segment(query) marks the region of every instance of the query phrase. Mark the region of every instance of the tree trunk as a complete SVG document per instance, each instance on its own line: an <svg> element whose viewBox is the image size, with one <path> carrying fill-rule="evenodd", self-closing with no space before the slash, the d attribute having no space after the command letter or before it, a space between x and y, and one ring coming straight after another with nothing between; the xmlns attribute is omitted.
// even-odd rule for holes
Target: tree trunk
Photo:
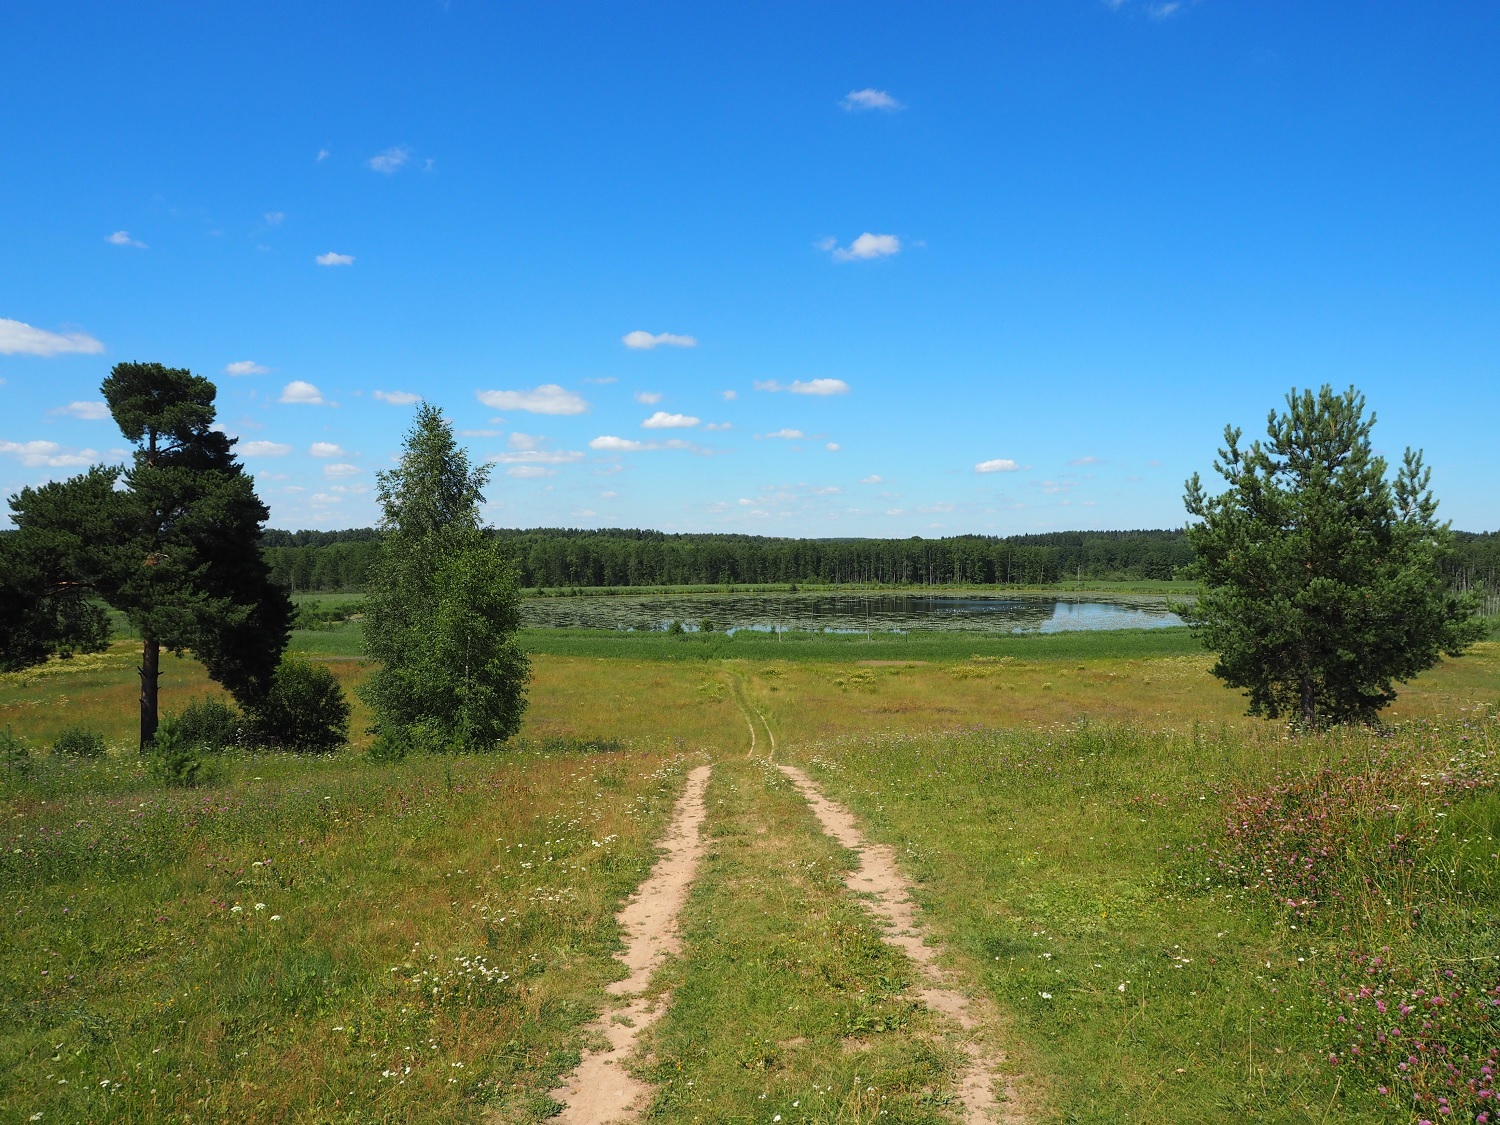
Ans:
<svg viewBox="0 0 1500 1125"><path fill-rule="evenodd" d="M1305 731L1313 731L1316 721L1316 708L1313 682L1311 676L1304 671L1300 677L1300 688L1302 719L1302 724Z"/></svg>
<svg viewBox="0 0 1500 1125"><path fill-rule="evenodd" d="M143 754L150 746L158 727L158 698L160 645L155 638L147 636L144 641L140 669L140 749Z"/></svg>

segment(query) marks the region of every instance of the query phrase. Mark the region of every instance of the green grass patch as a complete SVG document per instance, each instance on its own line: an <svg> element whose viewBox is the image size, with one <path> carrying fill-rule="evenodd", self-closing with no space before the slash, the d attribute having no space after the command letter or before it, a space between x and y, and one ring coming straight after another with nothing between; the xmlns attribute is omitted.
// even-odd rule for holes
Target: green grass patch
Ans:
<svg viewBox="0 0 1500 1125"><path fill-rule="evenodd" d="M578 1057L577 1027L596 1013L605 982L620 975L613 912L648 870L685 767L670 753L551 749L479 759L421 759L381 768L350 756L311 760L269 755L229 759L229 783L202 792L163 791L131 756L85 761L41 758L28 776L0 779L6 838L0 863L0 1058L0 1114L8 1120L153 1122L170 1120L479 1121L486 1107L536 1101Z"/></svg>

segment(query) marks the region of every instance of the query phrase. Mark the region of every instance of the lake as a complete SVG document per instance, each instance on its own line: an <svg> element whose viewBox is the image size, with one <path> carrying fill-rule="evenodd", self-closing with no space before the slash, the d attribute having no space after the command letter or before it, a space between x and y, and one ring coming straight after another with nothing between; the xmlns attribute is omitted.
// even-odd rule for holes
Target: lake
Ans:
<svg viewBox="0 0 1500 1125"><path fill-rule="evenodd" d="M678 619L691 630L707 617L716 630L875 632L923 631L1012 633L1176 627L1184 624L1161 597L1102 594L961 596L901 594L816 593L758 594L705 593L656 595L618 595L524 599L522 621L528 627L569 627L623 630L662 630Z"/></svg>

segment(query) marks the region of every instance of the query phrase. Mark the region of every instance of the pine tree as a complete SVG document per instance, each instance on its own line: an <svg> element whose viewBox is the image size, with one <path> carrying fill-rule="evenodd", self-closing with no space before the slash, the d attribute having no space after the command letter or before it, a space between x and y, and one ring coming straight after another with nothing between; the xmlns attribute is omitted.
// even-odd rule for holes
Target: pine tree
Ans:
<svg viewBox="0 0 1500 1125"><path fill-rule="evenodd" d="M155 363L121 363L104 380L101 390L121 431L137 449L129 469L98 467L70 480L24 490L10 501L17 529L13 551L30 563L22 575L27 594L44 596L52 607L35 630L29 656L101 643L96 597L122 612L143 638L140 671L140 738L143 749L154 739L158 718L160 651L191 652L242 705L250 705L267 691L290 634L292 606L284 591L273 584L257 543L268 512L232 451L234 440L214 428L216 387L207 379Z"/></svg>
<svg viewBox="0 0 1500 1125"><path fill-rule="evenodd" d="M399 468L378 474L377 493L383 509L381 550L370 574L364 635L367 653L381 665L361 689L378 716L381 744L389 751L422 744L431 748L486 749L516 734L524 711L529 664L514 637L520 623L515 571L484 531L478 514L489 467L472 466L440 410L423 402L407 439Z"/></svg>
<svg viewBox="0 0 1500 1125"><path fill-rule="evenodd" d="M1364 417L1365 400L1353 387L1340 396L1326 385L1318 392L1290 392L1285 413L1270 412L1266 440L1240 448L1241 431L1229 426L1215 467L1229 486L1220 496L1206 496L1197 473L1187 482L1186 507L1198 521L1187 528L1202 594L1188 617L1205 645L1219 654L1212 673L1248 695L1250 715L1293 718L1304 728L1349 721L1368 721L1396 697L1395 683L1409 680L1447 655L1457 656L1482 633L1469 600L1450 591L1440 569L1452 550L1450 529L1436 518L1437 506L1420 452L1407 451L1393 483L1387 480L1387 463L1371 451L1374 416Z"/></svg>

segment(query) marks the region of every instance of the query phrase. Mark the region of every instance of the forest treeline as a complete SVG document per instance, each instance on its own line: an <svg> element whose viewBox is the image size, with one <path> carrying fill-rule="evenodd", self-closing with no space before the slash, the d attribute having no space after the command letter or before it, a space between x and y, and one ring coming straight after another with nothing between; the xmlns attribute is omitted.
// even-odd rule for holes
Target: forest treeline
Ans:
<svg viewBox="0 0 1500 1125"><path fill-rule="evenodd" d="M636 530L504 529L491 532L518 566L523 587L575 587L785 583L931 585L1042 584L1077 578L1116 579L1170 579L1189 562L1190 551L1181 531L1058 533L1006 537L964 536L940 539L799 539L730 534L675 534ZM266 532L261 543L276 579L294 590L359 590L374 555L380 533L367 529L338 532Z"/></svg>
<svg viewBox="0 0 1500 1125"><path fill-rule="evenodd" d="M1172 579L1190 562L1191 550L1181 530L1047 533L1004 537L962 536L939 539L801 539L729 534L673 534L640 530L504 529L491 532L518 566L523 588L787 583L925 585L1049 584L1072 579L1119 580ZM380 537L374 528L339 531L266 531L260 541L275 580L294 591L356 591L362 589ZM1500 533L1458 533L1448 575L1459 588L1500 590Z"/></svg>

